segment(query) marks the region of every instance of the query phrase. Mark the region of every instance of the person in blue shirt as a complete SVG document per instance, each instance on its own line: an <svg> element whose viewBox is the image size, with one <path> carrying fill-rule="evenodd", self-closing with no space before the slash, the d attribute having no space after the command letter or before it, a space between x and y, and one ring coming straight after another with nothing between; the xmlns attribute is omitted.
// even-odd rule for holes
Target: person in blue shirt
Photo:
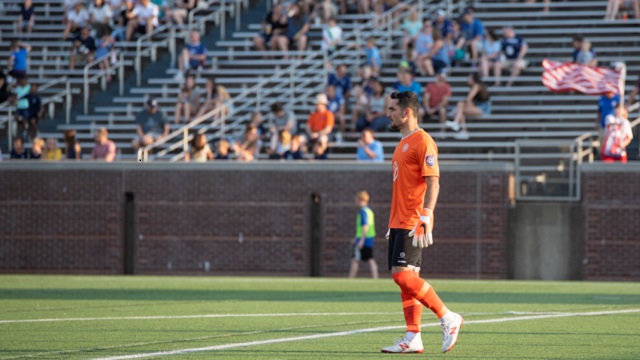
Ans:
<svg viewBox="0 0 640 360"><path fill-rule="evenodd" d="M384 161L384 152L382 144L377 140L375 140L374 136L373 131L367 128L362 131L361 135L361 139L358 140L358 147L356 157L357 161L369 161L380 162Z"/></svg>
<svg viewBox="0 0 640 360"><path fill-rule="evenodd" d="M511 75L507 85L509 88L513 83L513 82L520 74L522 70L526 68L526 62L524 58L528 50L528 46L524 39L515 33L515 30L509 26L505 26L503 29L503 33L504 37L501 43L501 47L503 58L494 64L495 86L500 86L502 70L507 68L511 68Z"/></svg>
<svg viewBox="0 0 640 360"><path fill-rule="evenodd" d="M475 18L474 10L468 8L464 10L460 24L462 33L465 40L465 44L468 48L469 53L473 62L478 60L478 50L482 41L484 32L484 25L480 20Z"/></svg>
<svg viewBox="0 0 640 360"><path fill-rule="evenodd" d="M419 99L422 97L422 86L417 82L413 80L413 76L410 71L405 69L398 72L397 75L398 81L392 86L397 92L410 91L416 93Z"/></svg>
<svg viewBox="0 0 640 360"><path fill-rule="evenodd" d="M335 73L329 74L328 79L328 85L332 85L336 87L337 94L338 94L344 98L347 98L352 95L350 93L352 85L350 76L347 71L347 67L345 64L341 64L336 67Z"/></svg>
<svg viewBox="0 0 640 360"><path fill-rule="evenodd" d="M346 130L345 121L345 100L341 95L337 93L335 85L328 84L325 89L325 93L327 96L328 102L327 106L328 110L332 112L337 123L339 127L339 131L343 134ZM339 136L336 134L337 138Z"/></svg>
<svg viewBox="0 0 640 360"><path fill-rule="evenodd" d="M440 9L436 11L436 16L432 23L434 29L438 29L444 39L448 39L453 31L453 25L450 19L447 18L447 14L444 10Z"/></svg>
<svg viewBox="0 0 640 360"><path fill-rule="evenodd" d="M598 113L597 122L601 131L605 128L605 120L607 116L611 115L615 116L615 111L616 107L620 104L620 96L612 92L608 92L600 97L598 104Z"/></svg>
<svg viewBox="0 0 640 360"><path fill-rule="evenodd" d="M367 60L367 65L371 66L373 73L377 76L379 76L382 63L380 52L376 45L376 41L375 37L370 37L367 41L365 52Z"/></svg>
<svg viewBox="0 0 640 360"><path fill-rule="evenodd" d="M200 34L196 31L192 31L190 34L190 41L183 49L178 63L180 72L177 75L178 79L182 77L186 71L192 70L196 70L200 67L204 66L206 61L207 49L201 42Z"/></svg>
<svg viewBox="0 0 640 360"><path fill-rule="evenodd" d="M368 206L370 197L367 191L361 191L356 194L355 200L356 204L360 209L356 218L356 236L353 245L353 249L351 265L349 274L349 278L355 278L359 268L359 261L368 263L371 271L372 277L378 279L378 269L377 264L373 256L373 247L376 234L375 225L375 217L373 212Z"/></svg>
<svg viewBox="0 0 640 360"><path fill-rule="evenodd" d="M20 79L26 77L27 65L27 60L28 54L31 50L31 46L28 44L20 41L16 41L11 44L10 50L11 52L8 64L8 68L11 69L8 74L16 79Z"/></svg>

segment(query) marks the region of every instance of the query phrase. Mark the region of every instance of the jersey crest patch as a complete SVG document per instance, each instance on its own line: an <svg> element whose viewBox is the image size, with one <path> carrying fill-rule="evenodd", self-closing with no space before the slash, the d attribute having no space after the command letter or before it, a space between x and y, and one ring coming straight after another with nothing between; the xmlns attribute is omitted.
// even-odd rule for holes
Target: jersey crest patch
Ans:
<svg viewBox="0 0 640 360"><path fill-rule="evenodd" d="M427 155L425 160L427 165L431 167L433 167L435 163L435 156L433 155Z"/></svg>

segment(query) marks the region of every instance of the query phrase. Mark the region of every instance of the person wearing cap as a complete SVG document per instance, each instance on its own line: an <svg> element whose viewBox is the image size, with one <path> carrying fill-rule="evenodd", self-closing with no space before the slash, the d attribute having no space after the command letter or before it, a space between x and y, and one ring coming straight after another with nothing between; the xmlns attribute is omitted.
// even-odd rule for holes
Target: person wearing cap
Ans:
<svg viewBox="0 0 640 360"><path fill-rule="evenodd" d="M463 11L461 22L460 20L461 31L465 39L465 44L468 48L471 58L474 62L478 60L478 50L484 34L484 25L479 19L475 18L475 14L472 8L467 8Z"/></svg>
<svg viewBox="0 0 640 360"><path fill-rule="evenodd" d="M446 78L446 70L442 69L436 76L437 81L427 84L424 99L425 117L427 121L436 116L438 119L440 124L444 125L446 120L448 103L452 93L450 84L447 83Z"/></svg>
<svg viewBox="0 0 640 360"><path fill-rule="evenodd" d="M95 132L94 136L95 144L92 150L91 155L91 160L102 160L106 162L111 162L115 159L116 153L116 144L112 140L108 139L108 132L106 128L102 127Z"/></svg>
<svg viewBox="0 0 640 360"><path fill-rule="evenodd" d="M503 33L504 37L501 46L504 58L494 64L495 85L500 87L500 81L502 70L506 68L511 68L511 76L507 84L508 88L511 86L516 77L518 77L523 69L526 68L526 62L524 58L528 50L528 46L524 39L515 33L513 27L509 26L505 26L503 29Z"/></svg>
<svg viewBox="0 0 640 360"><path fill-rule="evenodd" d="M315 107L315 112L310 115L307 122L307 131L310 144L315 145L316 143L320 143L319 148L326 150L326 144L328 141L328 136L332 133L335 122L333 113L327 108L328 100L326 94L319 94L316 96Z"/></svg>
<svg viewBox="0 0 640 360"><path fill-rule="evenodd" d="M157 100L155 99L149 99L146 103L145 109L141 110L136 116L135 122L137 125L137 137L132 142L132 147L136 150L142 146L146 146L168 135L169 131L169 126L162 111L159 110Z"/></svg>
<svg viewBox="0 0 640 360"><path fill-rule="evenodd" d="M448 39L451 35L453 31L453 25L451 21L447 16L446 10L438 9L436 12L436 16L432 24L434 29L438 29L444 39Z"/></svg>

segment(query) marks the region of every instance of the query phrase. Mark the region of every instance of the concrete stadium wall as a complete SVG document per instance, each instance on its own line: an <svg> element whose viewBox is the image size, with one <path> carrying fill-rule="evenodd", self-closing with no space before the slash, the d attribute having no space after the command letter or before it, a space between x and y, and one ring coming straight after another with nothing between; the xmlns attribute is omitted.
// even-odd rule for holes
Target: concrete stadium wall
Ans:
<svg viewBox="0 0 640 360"><path fill-rule="evenodd" d="M350 244L353 240L356 210L353 199L356 191L366 189L371 193L378 235L375 256L384 275L386 271L386 244L383 236L386 231L391 197L391 173L389 164L335 163L269 163L249 164L231 163L185 164L12 163L4 162L0 167L0 272L75 273L122 274L125 266L124 219L125 193L133 193L135 213L135 274L260 274L309 275L311 258L309 213L312 193L320 193L323 227L320 274L328 276L347 275L350 259ZM424 252L424 269L427 276L471 278L506 278L508 274L507 259L507 232L510 166L502 163L442 164L441 192L436 212L435 245ZM367 276L367 267L363 265L361 276Z"/></svg>

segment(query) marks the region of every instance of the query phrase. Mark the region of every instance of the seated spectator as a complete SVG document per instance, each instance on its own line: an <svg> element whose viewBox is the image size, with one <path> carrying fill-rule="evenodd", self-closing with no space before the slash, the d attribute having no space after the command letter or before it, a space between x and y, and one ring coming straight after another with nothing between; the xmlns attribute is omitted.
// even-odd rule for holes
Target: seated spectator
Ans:
<svg viewBox="0 0 640 360"><path fill-rule="evenodd" d="M170 129L163 112L159 110L157 100L155 99L149 99L146 104L145 109L141 110L136 116L135 122L137 125L137 137L132 142L133 150L138 150L140 148L151 144L156 141L161 139L168 135Z"/></svg>
<svg viewBox="0 0 640 360"><path fill-rule="evenodd" d="M82 157L82 151L80 143L76 140L76 131L72 129L64 130L65 155L66 160L80 160Z"/></svg>
<svg viewBox="0 0 640 360"><path fill-rule="evenodd" d="M484 25L479 19L475 18L475 12L471 9L468 8L464 10L460 24L462 34L465 40L465 45L467 48L473 62L478 61L479 50L483 38L484 30Z"/></svg>
<svg viewBox="0 0 640 360"><path fill-rule="evenodd" d="M106 33L110 33L112 29L111 28L112 19L113 17L111 9L108 5L104 4L104 0L93 0L93 2L89 8L90 21L91 25L96 32L96 37L100 38Z"/></svg>
<svg viewBox="0 0 640 360"><path fill-rule="evenodd" d="M466 118L469 116L480 117L484 115L490 115L491 111L491 105L488 87L483 83L479 74L474 72L469 77L468 82L470 89L465 101L459 101L457 105L454 121L447 121L446 125L457 131L462 130L455 135L456 138L461 139L468 139L469 137L466 126Z"/></svg>
<svg viewBox="0 0 640 360"><path fill-rule="evenodd" d="M108 139L108 132L106 128L102 127L95 132L94 136L95 144L92 150L91 155L91 160L103 160L106 162L113 162L116 156L116 144L112 140Z"/></svg>
<svg viewBox="0 0 640 360"><path fill-rule="evenodd" d="M207 53L207 49L201 42L200 34L196 31L192 31L190 34L190 42L186 44L182 51L181 56L178 62L180 72L176 76L181 79L185 71L193 70L197 70L200 68L205 66Z"/></svg>
<svg viewBox="0 0 640 360"><path fill-rule="evenodd" d="M439 30L443 38L446 42L451 39L453 30L453 25L452 21L448 17L446 11L440 9L436 10L436 16L432 24L434 30Z"/></svg>
<svg viewBox="0 0 640 360"><path fill-rule="evenodd" d="M499 87L501 83L500 80L502 70L506 68L511 68L511 75L506 87L510 87L515 79L519 76L521 71L526 68L526 62L524 58L528 50L528 46L524 39L515 33L514 29L506 25L503 29L503 33L504 37L501 46L504 58L494 64L494 72L496 79L495 85Z"/></svg>
<svg viewBox="0 0 640 360"><path fill-rule="evenodd" d="M415 42L416 38L421 31L423 27L422 21L418 18L418 11L411 11L407 19L406 18L400 26L400 29L403 33L403 40L402 47L405 54L410 44Z"/></svg>
<svg viewBox="0 0 640 360"><path fill-rule="evenodd" d="M206 80L204 92L204 102L201 104L200 109L196 116L196 117L200 117L206 113L211 111L216 108L219 101L218 86L214 78L207 78Z"/></svg>
<svg viewBox="0 0 640 360"><path fill-rule="evenodd" d="M449 57L451 60L452 65L456 66L459 62L465 59L467 54L465 48L466 40L462 32L460 22L456 20L452 22L451 33L447 40L447 49Z"/></svg>
<svg viewBox="0 0 640 360"><path fill-rule="evenodd" d="M58 148L58 144L56 139L52 138L48 138L46 141L45 147L42 153L41 159L48 161L60 161L62 158L62 154L61 149Z"/></svg>
<svg viewBox="0 0 640 360"><path fill-rule="evenodd" d="M29 84L26 77L19 78L18 84L14 87L14 91L16 103L16 108L15 119L18 125L18 129L20 133L24 133L28 129L29 109L29 101L27 95L31 92Z"/></svg>
<svg viewBox="0 0 640 360"><path fill-rule="evenodd" d="M41 159L42 157L43 148L44 144L44 140L40 138L34 138L32 142L32 148L29 154L29 158L32 159Z"/></svg>
<svg viewBox="0 0 640 360"><path fill-rule="evenodd" d="M284 153L290 150L291 140L292 135L289 131L285 130L280 130L277 135L277 141L268 149L269 159L274 160L283 159Z"/></svg>
<svg viewBox="0 0 640 360"><path fill-rule="evenodd" d="M42 105L42 101L40 96L38 93L38 84L30 84L30 92L25 97L28 102L28 107L26 117L27 124L29 129L29 138L33 139L37 136L38 130L38 122L43 118L45 110Z"/></svg>
<svg viewBox="0 0 640 360"><path fill-rule="evenodd" d="M364 114L367 110L368 103L369 97L373 92L373 82L375 79L372 73L371 67L367 66L363 66L361 70L361 80L354 88L354 93L355 105L352 110L352 121L356 121L360 118L361 114Z"/></svg>
<svg viewBox="0 0 640 360"><path fill-rule="evenodd" d="M266 16L262 22L262 25L260 34L253 38L253 42L257 50L266 51L268 45L271 50L275 50L277 43L275 39L283 33L286 29L287 18L283 14L283 8L281 3L276 3L271 11ZM270 40L274 39L274 41Z"/></svg>
<svg viewBox="0 0 640 360"><path fill-rule="evenodd" d="M250 124L254 125L257 129L258 134L260 141L264 140L268 140L270 135L269 131L265 126L263 118L260 112L258 111L254 111L251 116L251 120Z"/></svg>
<svg viewBox="0 0 640 360"><path fill-rule="evenodd" d="M332 133L335 122L333 113L330 112L327 107L328 100L325 94L319 94L316 96L315 107L315 112L310 115L307 122L307 131L309 142L312 146L320 142L320 146L314 148L318 151L314 153L319 156L326 155L322 151L326 150L328 142L328 136Z"/></svg>
<svg viewBox="0 0 640 360"><path fill-rule="evenodd" d="M422 96L422 86L418 82L413 79L413 76L410 71L406 70L402 70L397 73L397 77L398 81L392 86L397 92L410 91L414 92L420 99Z"/></svg>
<svg viewBox="0 0 640 360"><path fill-rule="evenodd" d="M368 96L366 110L363 117L359 118L356 127L356 131L362 131L367 128L376 131L385 131L390 123L386 113L389 103L388 97L384 87L380 81L376 79L371 81L372 87L372 93Z"/></svg>
<svg viewBox="0 0 640 360"><path fill-rule="evenodd" d="M206 135L204 133L200 133L195 135L191 143L190 147L189 152L185 154L185 162L206 162L214 159L213 153L208 143Z"/></svg>
<svg viewBox="0 0 640 360"><path fill-rule="evenodd" d="M127 16L129 20L127 24L126 35L126 40L129 41L132 39L134 33L145 34L150 34L159 24L159 7L148 0L139 0L138 4L134 8Z"/></svg>
<svg viewBox="0 0 640 360"><path fill-rule="evenodd" d="M635 19L640 19L640 0L608 0L607 8L604 20L615 20L619 15L624 20L628 19L627 9L632 9L634 13ZM626 10L621 12L623 13L620 14L620 10Z"/></svg>
<svg viewBox="0 0 640 360"><path fill-rule="evenodd" d="M342 40L342 28L338 26L334 17L329 18L326 26L324 27L323 32L322 50L327 51L329 57L336 51L338 46Z"/></svg>
<svg viewBox="0 0 640 360"><path fill-rule="evenodd" d="M258 143L258 139L257 128L249 123L246 127L242 137L234 142L233 148L237 159L241 161L253 161L259 151Z"/></svg>
<svg viewBox="0 0 640 360"><path fill-rule="evenodd" d="M233 103L230 95L226 88L222 85L217 85L217 92L218 96L215 102L215 108L221 108L221 111L214 116L215 119L219 119L223 116L227 117L231 113L233 112Z"/></svg>
<svg viewBox="0 0 640 360"><path fill-rule="evenodd" d="M351 86L351 80L350 76L347 71L347 67L345 64L341 64L336 67L335 72L328 75L328 84L336 87L337 94L341 96L346 99L350 96Z"/></svg>
<svg viewBox="0 0 640 360"><path fill-rule="evenodd" d="M502 52L502 44L497 37L493 30L487 30L485 36L483 43L483 52L481 58L481 74L484 78L489 76L489 70L495 68L495 64L501 60Z"/></svg>
<svg viewBox="0 0 640 360"><path fill-rule="evenodd" d="M174 121L176 124L180 123L181 117L183 122L187 123L190 122L193 116L198 113L201 102L201 92L196 86L195 76L191 74L187 76L187 77L177 102L174 117Z"/></svg>
<svg viewBox="0 0 640 360"><path fill-rule="evenodd" d="M20 9L20 14L18 18L18 24L17 28L18 32L23 32L26 30L27 33L32 33L33 28L35 21L35 6L32 2L32 0L24 0L24 2L19 5Z"/></svg>
<svg viewBox="0 0 640 360"><path fill-rule="evenodd" d="M608 92L600 97L598 104L597 121L596 119L597 127L600 131L600 139L602 140L603 133L606 126L606 120L607 116L616 116L616 108L620 105L621 99L619 95L612 92Z"/></svg>
<svg viewBox="0 0 640 360"><path fill-rule="evenodd" d="M302 151L301 144L300 135L292 135L289 150L285 151L283 155L282 154L282 159L289 160L300 160L304 159L304 154Z"/></svg>
<svg viewBox="0 0 640 360"><path fill-rule="evenodd" d="M272 104L270 109L271 111L271 117L269 133L271 134L270 147L274 149L278 134L282 131L285 130L292 134L296 134L298 130L296 117L294 113L290 111L285 111L282 102L277 102Z"/></svg>
<svg viewBox="0 0 640 360"><path fill-rule="evenodd" d="M551 0L543 0L544 4L545 4L543 12L548 13L550 12L550 4ZM526 0L526 3L528 3L532 4L536 2L536 0Z"/></svg>
<svg viewBox="0 0 640 360"><path fill-rule="evenodd" d="M128 27L129 20L132 15L134 8L134 1L124 1L124 7L120 11L118 18L117 26L112 35L113 38L118 41L124 41L126 38L126 31Z"/></svg>
<svg viewBox="0 0 640 360"><path fill-rule="evenodd" d="M86 8L84 7L84 3L81 1L77 1L73 7L67 14L67 21L63 37L63 40L67 40L69 33L74 33L79 36L80 31L88 25L90 20L90 15Z"/></svg>
<svg viewBox="0 0 640 360"><path fill-rule="evenodd" d="M384 161L384 152L382 144L377 140L375 140L374 135L372 130L368 129L364 129L361 134L361 137L358 141L358 146L356 159L360 161L373 161L380 162Z"/></svg>
<svg viewBox="0 0 640 360"><path fill-rule="evenodd" d="M165 15L166 20L170 23L175 24L182 28L188 16L189 12L193 11L198 5L198 0L176 0L174 1L169 1L164 9Z"/></svg>
<svg viewBox="0 0 640 360"><path fill-rule="evenodd" d="M607 115L605 122L605 130L601 148L601 160L607 162L612 162L619 161L625 163L627 162L627 156L626 147L629 145L633 138L633 132L623 105L621 104L616 107L616 115Z"/></svg>
<svg viewBox="0 0 640 360"><path fill-rule="evenodd" d="M444 125L446 121L448 103L452 94L451 87L446 80L446 71L442 70L436 77L437 81L428 84L425 93L424 98L425 116L427 121L437 117L440 124Z"/></svg>
<svg viewBox="0 0 640 360"><path fill-rule="evenodd" d="M217 152L215 156L215 160L228 160L229 158L229 154L230 144L228 141L223 139L218 142L217 147Z"/></svg>
<svg viewBox="0 0 640 360"><path fill-rule="evenodd" d="M588 43L588 47L584 45L585 41L584 37L581 35L575 35L573 38L573 46L574 50L572 55L573 63L580 63L579 60L589 59L586 65L593 66L597 66L596 52L594 50L592 44ZM585 50L589 52L589 55L585 54ZM581 57L581 59L578 58Z"/></svg>
<svg viewBox="0 0 640 360"><path fill-rule="evenodd" d="M366 58L366 65L370 66L374 75L379 76L380 74L380 70L382 65L382 61L379 49L376 45L376 41L375 37L370 37L367 41L365 50Z"/></svg>
<svg viewBox="0 0 640 360"><path fill-rule="evenodd" d="M103 37L96 42L96 51L95 53L96 59L101 60L99 66L101 70L105 76L107 83L110 83L112 79L109 54L114 49L115 43L115 39L111 36L109 32L105 32L102 36Z"/></svg>
<svg viewBox="0 0 640 360"><path fill-rule="evenodd" d="M14 41L11 45L10 49L11 53L8 62L8 68L11 69L8 74L13 78L17 80L26 77L28 53L31 51L31 47L29 44L19 41Z"/></svg>
<svg viewBox="0 0 640 360"><path fill-rule="evenodd" d="M595 61L593 53L591 51L591 43L587 40L583 41L581 50L578 53L576 59L576 63L578 64L591 66L591 64Z"/></svg>
<svg viewBox="0 0 640 360"><path fill-rule="evenodd" d="M327 97L328 102L327 106L329 110L334 114L334 119L338 120L339 130L340 132L336 134L337 137L342 135L345 131L346 128L345 123L345 101L343 97L337 93L335 86L331 85L327 85L325 89L325 94Z"/></svg>
<svg viewBox="0 0 640 360"><path fill-rule="evenodd" d="M431 76L448 67L450 62L447 49L445 43L440 34L439 30L435 30L430 36L431 44L427 53L419 57L415 60L422 73ZM426 34L422 33L417 37L426 36ZM429 28L431 23L426 22ZM415 41L417 45L419 40Z"/></svg>
<svg viewBox="0 0 640 360"><path fill-rule="evenodd" d="M31 154L25 149L24 148L24 141L22 137L17 137L13 139L12 148L10 155L10 159L27 159L31 158Z"/></svg>
<svg viewBox="0 0 640 360"><path fill-rule="evenodd" d="M95 41L90 35L90 31L88 27L84 27L81 31L81 34L75 38L74 38L69 59L70 61L70 68L72 71L77 63L85 64L93 61L96 49Z"/></svg>
<svg viewBox="0 0 640 360"><path fill-rule="evenodd" d="M278 48L285 53L284 59L289 59L288 52L290 45L295 44L297 45L297 51L305 51L307 47L307 33L310 27L310 23L309 16L303 10L298 3L294 3L288 13L287 29L284 35L281 35L276 38ZM302 59L302 55L298 55L298 59Z"/></svg>
<svg viewBox="0 0 640 360"><path fill-rule="evenodd" d="M413 76L418 75L418 68L414 60L415 56L414 47L414 43L408 44L407 49L398 67L398 71L402 71L407 70L411 72Z"/></svg>

